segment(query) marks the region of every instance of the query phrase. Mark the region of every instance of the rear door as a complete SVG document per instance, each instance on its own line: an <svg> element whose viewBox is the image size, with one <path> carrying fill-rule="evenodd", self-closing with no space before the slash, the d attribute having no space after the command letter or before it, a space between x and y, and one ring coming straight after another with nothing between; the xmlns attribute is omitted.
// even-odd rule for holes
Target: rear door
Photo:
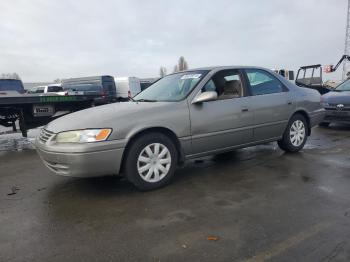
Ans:
<svg viewBox="0 0 350 262"><path fill-rule="evenodd" d="M209 91L216 91L218 94L218 99L214 101L204 102L200 104L189 104L190 111L192 142L192 154L199 155L202 153L219 151L225 149L235 146L252 142L253 138L253 132L252 128L253 122L253 114L249 107L251 97L247 96L246 88L243 76L240 70L222 70L216 73L204 86L200 92Z"/></svg>
<svg viewBox="0 0 350 262"><path fill-rule="evenodd" d="M261 69L244 69L248 80L251 97L251 106L254 113L254 140L257 142L280 137L283 133L286 125L295 107L295 104L293 100L292 94L284 84L275 76L269 72Z"/></svg>

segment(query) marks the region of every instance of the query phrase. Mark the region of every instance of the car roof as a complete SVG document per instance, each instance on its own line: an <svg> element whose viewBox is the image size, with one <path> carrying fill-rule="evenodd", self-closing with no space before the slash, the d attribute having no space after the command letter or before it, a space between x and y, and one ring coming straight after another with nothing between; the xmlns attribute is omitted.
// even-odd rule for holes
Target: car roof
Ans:
<svg viewBox="0 0 350 262"><path fill-rule="evenodd" d="M227 69L256 69L269 70L269 69L261 67L255 66L239 66L235 65L237 66L215 66L203 67L190 69L182 71L183 72L189 72L198 70L202 70L215 71Z"/></svg>

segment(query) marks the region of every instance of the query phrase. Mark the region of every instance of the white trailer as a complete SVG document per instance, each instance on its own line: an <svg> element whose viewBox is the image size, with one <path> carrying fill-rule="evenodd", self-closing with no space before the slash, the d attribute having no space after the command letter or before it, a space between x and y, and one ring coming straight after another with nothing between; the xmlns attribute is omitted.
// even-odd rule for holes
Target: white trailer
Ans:
<svg viewBox="0 0 350 262"><path fill-rule="evenodd" d="M116 92L116 97L121 100L126 99L133 97L140 92L141 92L141 88L140 79L136 77L115 77L114 80L115 80Z"/></svg>

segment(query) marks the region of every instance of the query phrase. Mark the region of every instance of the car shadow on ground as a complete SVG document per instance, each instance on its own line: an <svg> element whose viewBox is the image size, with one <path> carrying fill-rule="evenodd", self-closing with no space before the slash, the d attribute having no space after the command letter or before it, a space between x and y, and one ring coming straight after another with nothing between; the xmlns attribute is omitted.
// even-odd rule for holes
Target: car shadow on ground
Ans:
<svg viewBox="0 0 350 262"><path fill-rule="evenodd" d="M319 128L325 129L337 131L346 131L344 132L350 131L350 124L330 124L330 126L326 127L321 127Z"/></svg>
<svg viewBox="0 0 350 262"><path fill-rule="evenodd" d="M287 154L277 148L276 143L266 144L238 150L188 161L184 166L180 167L176 170L174 178L168 186L151 192L161 191L166 190L181 190L181 186L190 180L194 180L197 176L215 179L215 176L219 173L226 174L224 175L234 177L239 180L241 176L241 171L252 166L258 165L260 163L264 163L268 160L279 158ZM51 187L50 194L51 197L65 193L84 195L91 195L103 197L110 197L121 196L140 193L145 194L149 194L150 192L143 192L138 190L122 176L106 176L108 177L88 178L63 178L58 181Z"/></svg>
<svg viewBox="0 0 350 262"><path fill-rule="evenodd" d="M125 210L126 206L134 212L138 212L136 209L141 206L147 208L152 208L152 205L159 205L159 202L170 201L168 209L173 209L172 203L179 201L185 196L193 201L198 201L207 195L210 191L219 192L245 192L246 181L251 187L264 176L273 176L290 177L289 170L288 161L299 161L303 159L303 153L293 154L285 153L279 149L275 143L266 144L238 150L230 152L189 161L182 167L177 170L174 178L168 186L152 191L146 192L142 192L137 189L123 177L79 178L59 178L51 187L47 189L47 199L50 204L50 212L53 217L61 217L78 218L83 212L81 207L86 207L88 213L92 211L103 214L109 211L105 211L111 208L111 203L113 203L113 210ZM276 169L280 170L276 173L272 174ZM251 171L257 168L258 171Z"/></svg>

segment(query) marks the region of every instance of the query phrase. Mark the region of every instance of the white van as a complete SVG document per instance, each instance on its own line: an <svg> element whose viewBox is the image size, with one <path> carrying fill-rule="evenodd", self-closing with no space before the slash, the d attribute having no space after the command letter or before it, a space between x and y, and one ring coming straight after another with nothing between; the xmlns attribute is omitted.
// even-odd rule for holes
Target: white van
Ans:
<svg viewBox="0 0 350 262"><path fill-rule="evenodd" d="M136 77L115 77L114 80L115 80L116 92L116 97L119 99L127 99L131 97L133 97L140 92L141 92L141 88L140 79Z"/></svg>

